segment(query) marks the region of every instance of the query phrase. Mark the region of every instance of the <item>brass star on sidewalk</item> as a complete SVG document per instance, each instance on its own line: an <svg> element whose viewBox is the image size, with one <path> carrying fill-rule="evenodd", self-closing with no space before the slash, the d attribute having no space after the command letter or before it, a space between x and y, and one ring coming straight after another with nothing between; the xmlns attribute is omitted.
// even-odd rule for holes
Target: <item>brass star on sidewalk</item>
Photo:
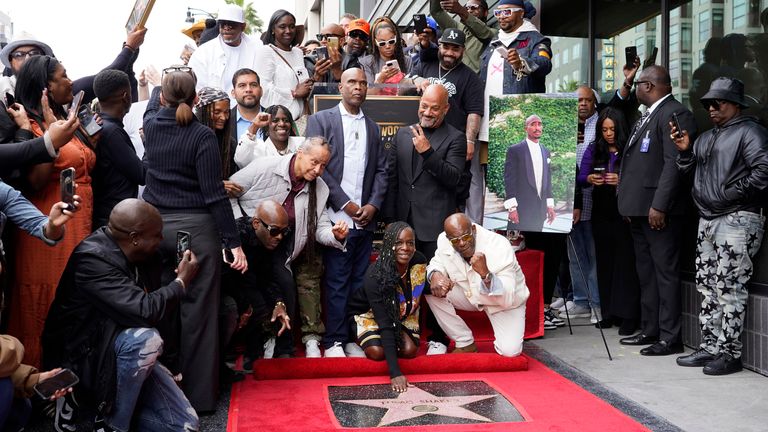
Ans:
<svg viewBox="0 0 768 432"><path fill-rule="evenodd" d="M402 421L430 414L487 422L492 422L492 420L477 414L461 406L471 403L495 397L497 395L444 396L436 396L417 387L411 387L406 392L399 394L396 398L378 399L338 400L338 402L388 409L380 421L378 427L390 425Z"/></svg>

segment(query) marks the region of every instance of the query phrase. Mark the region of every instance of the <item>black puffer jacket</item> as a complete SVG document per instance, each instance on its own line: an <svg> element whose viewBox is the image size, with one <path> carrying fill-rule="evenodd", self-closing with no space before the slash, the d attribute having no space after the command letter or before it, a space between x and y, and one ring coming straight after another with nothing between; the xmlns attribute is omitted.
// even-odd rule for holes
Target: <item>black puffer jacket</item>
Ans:
<svg viewBox="0 0 768 432"><path fill-rule="evenodd" d="M768 185L768 130L758 124L756 118L741 115L732 119L722 126L705 132L697 138L692 150L678 154L677 167L683 173L689 173L695 169L695 174L692 195L702 218L711 219L741 210L758 212L764 203L764 193Z"/></svg>
<svg viewBox="0 0 768 432"><path fill-rule="evenodd" d="M44 368L69 367L80 377L79 396L89 396L85 402L108 412L114 400L116 381L116 363L114 349L114 341L119 332L127 328L144 327L155 327L164 316L176 308L185 291L177 281L160 288L160 259L150 259L138 267L129 262L115 241L106 231L106 227L102 227L81 242L72 253L60 281L46 321L42 337Z"/></svg>

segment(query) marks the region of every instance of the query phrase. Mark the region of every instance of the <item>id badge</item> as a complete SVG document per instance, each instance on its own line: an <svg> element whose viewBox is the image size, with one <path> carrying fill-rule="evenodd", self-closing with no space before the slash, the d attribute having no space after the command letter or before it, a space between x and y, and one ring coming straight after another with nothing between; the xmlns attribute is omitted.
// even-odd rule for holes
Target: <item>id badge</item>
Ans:
<svg viewBox="0 0 768 432"><path fill-rule="evenodd" d="M642 140L640 150L641 153L647 153L649 150L650 144L650 140L649 135L650 131L647 131L646 135Z"/></svg>

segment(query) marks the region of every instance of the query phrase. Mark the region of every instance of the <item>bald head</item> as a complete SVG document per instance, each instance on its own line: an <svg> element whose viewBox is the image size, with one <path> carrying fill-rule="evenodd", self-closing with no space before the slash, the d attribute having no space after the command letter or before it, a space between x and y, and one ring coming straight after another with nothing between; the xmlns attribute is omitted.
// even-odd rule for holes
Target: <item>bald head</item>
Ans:
<svg viewBox="0 0 768 432"><path fill-rule="evenodd" d="M469 217L462 213L455 213L444 220L444 229L446 236L449 240L454 250L466 259L470 258L474 255L476 247L476 238L475 240L476 229Z"/></svg>
<svg viewBox="0 0 768 432"><path fill-rule="evenodd" d="M257 203L255 210L254 215L269 225L288 225L288 215L285 209L281 204L274 200L267 200Z"/></svg>
<svg viewBox="0 0 768 432"><path fill-rule="evenodd" d="M419 123L422 128L438 128L443 122L444 118L448 111L449 107L449 97L448 92L444 86L437 84L432 84L425 89L420 101L418 114L420 122Z"/></svg>
<svg viewBox="0 0 768 432"><path fill-rule="evenodd" d="M320 33L324 35L332 35L340 38L340 39L344 38L345 34L345 30L340 24L330 23L321 28Z"/></svg>
<svg viewBox="0 0 768 432"><path fill-rule="evenodd" d="M150 226L158 224L162 226L162 219L157 209L147 202L137 199L126 199L120 202L115 206L110 214L109 225L122 232L141 231Z"/></svg>
<svg viewBox="0 0 768 432"><path fill-rule="evenodd" d="M341 75L339 85L339 90L342 97L342 103L347 111L352 114L357 114L361 105L366 100L368 84L365 74L363 70L356 67L345 70Z"/></svg>
<svg viewBox="0 0 768 432"><path fill-rule="evenodd" d="M116 205L111 212L108 224L109 232L130 263L142 262L155 255L163 238L162 233L163 223L160 214L156 208L150 204L137 199L125 199Z"/></svg>
<svg viewBox="0 0 768 432"><path fill-rule="evenodd" d="M290 222L289 216L283 206L275 200L266 200L258 203L255 209L252 224L257 237L266 250L274 250L280 243L287 234Z"/></svg>

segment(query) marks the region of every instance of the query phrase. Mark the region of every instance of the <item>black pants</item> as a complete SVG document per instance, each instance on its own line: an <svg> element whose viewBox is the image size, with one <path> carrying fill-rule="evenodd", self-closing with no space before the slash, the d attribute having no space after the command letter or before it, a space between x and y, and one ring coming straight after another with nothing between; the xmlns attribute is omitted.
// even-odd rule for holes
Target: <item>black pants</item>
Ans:
<svg viewBox="0 0 768 432"><path fill-rule="evenodd" d="M679 255L681 224L681 218L667 216L667 226L662 230L652 230L646 217L632 217L631 227L636 259L636 267L640 285L641 321L642 333L651 336L658 336L660 340L670 343L680 342L681 336L681 294L679 280Z"/></svg>
<svg viewBox="0 0 768 432"><path fill-rule="evenodd" d="M539 250L544 252L543 300L543 304L549 304L553 295L555 286L557 280L562 259L566 252L566 234L545 233L537 232L523 232L527 249L532 249Z"/></svg>
<svg viewBox="0 0 768 432"><path fill-rule="evenodd" d="M639 319L639 310L640 296L639 283L635 263L634 245L630 225L619 216L608 218L596 218L593 212L593 233L595 248L597 277L603 317L612 317L635 320Z"/></svg>

